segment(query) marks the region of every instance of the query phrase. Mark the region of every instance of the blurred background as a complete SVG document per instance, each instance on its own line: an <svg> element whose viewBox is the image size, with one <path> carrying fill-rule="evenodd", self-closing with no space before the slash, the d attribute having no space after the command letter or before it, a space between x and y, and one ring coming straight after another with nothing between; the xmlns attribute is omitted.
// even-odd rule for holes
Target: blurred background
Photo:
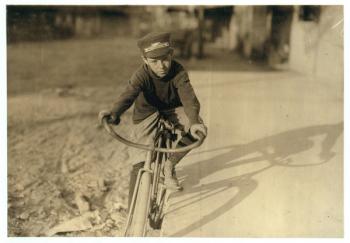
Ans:
<svg viewBox="0 0 350 243"><path fill-rule="evenodd" d="M201 114L211 133L202 148L210 153L203 153L203 161L212 156L210 150L222 155L222 148L238 147L242 149L219 157L213 167L212 163L198 163L206 167L199 170L209 174L225 171L230 175L238 172L230 160L240 160L247 152L260 153L266 149L269 158L278 159L308 152L307 156L294 159L301 164L328 162L334 157L338 163L329 163L332 169L320 169L318 174L309 167L302 167L303 173L286 175L286 171L268 176L274 179L281 174L279 184L274 181L265 188L248 173L249 177L263 193L263 197L252 191L241 192L247 197L251 196L255 201L265 201L267 206L281 203L281 209L292 200L295 211L287 214L295 217L286 218L287 213L267 210L256 205L249 207L243 198L232 201L246 207L238 220L238 213L226 214L234 205L217 210L193 223L194 219L190 216L186 222L195 225L175 235L182 236L201 225L224 225L214 220L222 213L236 220L235 235L243 237L242 232L250 232L250 236L273 235L280 226L280 236L341 236L342 228L342 139L337 145L335 152L331 149L342 132L343 106L343 6L271 6L53 6L7 5L7 52L8 200L8 236L49 236L53 235L74 236L115 236L120 234L125 221L129 174L129 155L126 147L114 141L97 124L97 115L99 111L110 107L121 92L127 81L142 62L136 40L150 31L171 31L176 57L187 69L202 106ZM220 176L216 176L208 191L216 191L221 187L236 187L240 176L218 183ZM296 198L308 201L311 190L318 205L323 202L325 206L307 208L295 202ZM128 136L131 110L123 115L119 132ZM296 192L304 191L306 197L290 198L290 188L296 181L301 185ZM269 221L252 228L250 215ZM335 138L322 142L312 140L314 136L322 136L329 133ZM278 185L282 188L279 194L275 192L269 188ZM317 146L322 147L321 157L314 153ZM217 205L210 198L201 205ZM317 184L304 179L313 174ZM202 181L195 169L193 181ZM245 144L260 144L247 150ZM262 153L256 160L264 161L266 155ZM269 220L273 217L280 219L279 223ZM249 230L236 230L245 225ZM317 187L323 187L321 191L313 191ZM312 222L305 226L303 222Z"/></svg>
<svg viewBox="0 0 350 243"><path fill-rule="evenodd" d="M13 92L17 89L26 89L25 81L19 88L16 80L12 80L14 73L12 68L16 69L18 65L11 65L12 61L16 62L16 47L21 43L31 43L30 50L21 49L21 59L29 55L34 62L34 66L39 65L38 56L29 53L39 47L43 49L52 42L50 49L54 54L66 55L65 61L72 62L72 66L76 66L75 45L79 39L84 51L81 55L94 56L95 61L105 58L96 54L107 52L111 55L116 55L120 59L128 59L132 66L136 62L135 55L137 51L136 39L151 31L171 31L177 57L187 60L210 58L217 69L224 69L227 64L233 64L228 69L248 68L241 65L244 59L236 60L237 54L247 60L266 64L273 68L286 68L309 74L339 76L338 68L340 63L334 61L331 55L338 56L343 52L342 28L334 27L342 27L343 11L341 6L283 6L7 6L7 38L9 49L9 81L8 86L9 92ZM46 65L55 64L55 60L44 56ZM334 72L325 71L325 67L334 66ZM319 58L324 52L328 53L328 58ZM202 67L198 62L188 68ZM54 45L60 41L62 45L56 50ZM86 66L91 65L93 70L96 63L87 62ZM111 75L107 72L103 72L106 76ZM53 53L43 53L43 55L49 55ZM74 70L78 73L84 70Z"/></svg>

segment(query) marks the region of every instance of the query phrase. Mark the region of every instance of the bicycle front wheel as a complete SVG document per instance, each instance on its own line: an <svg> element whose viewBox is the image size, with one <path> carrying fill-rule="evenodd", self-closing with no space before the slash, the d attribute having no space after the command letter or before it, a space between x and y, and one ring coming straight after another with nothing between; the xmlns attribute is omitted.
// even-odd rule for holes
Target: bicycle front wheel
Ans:
<svg viewBox="0 0 350 243"><path fill-rule="evenodd" d="M151 185L151 174L148 172L143 172L140 178L139 188L138 191L135 203L135 208L131 222L129 230L129 236L131 236L140 237L145 236L146 231L146 227L148 223L148 208Z"/></svg>

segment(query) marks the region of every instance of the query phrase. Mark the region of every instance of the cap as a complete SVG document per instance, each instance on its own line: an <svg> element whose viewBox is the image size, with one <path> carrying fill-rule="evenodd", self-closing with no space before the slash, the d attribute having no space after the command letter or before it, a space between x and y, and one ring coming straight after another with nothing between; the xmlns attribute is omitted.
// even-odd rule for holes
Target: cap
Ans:
<svg viewBox="0 0 350 243"><path fill-rule="evenodd" d="M171 51L170 42L170 33L168 32L152 32L138 40L137 44L140 49L142 53L145 57L153 58L160 57L166 55Z"/></svg>

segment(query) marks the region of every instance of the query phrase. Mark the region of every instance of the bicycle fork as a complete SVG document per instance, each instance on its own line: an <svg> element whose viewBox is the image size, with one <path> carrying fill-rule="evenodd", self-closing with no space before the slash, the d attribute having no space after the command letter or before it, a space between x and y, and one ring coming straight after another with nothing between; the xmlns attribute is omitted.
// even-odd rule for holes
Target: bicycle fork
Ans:
<svg viewBox="0 0 350 243"><path fill-rule="evenodd" d="M150 150L147 154L147 155L144 167L139 170L138 173L132 198L130 208L128 215L124 233L124 236L127 236L128 232L133 216L135 209L136 198L139 190L140 182L141 177L143 173L149 173L151 177L153 173L151 169L151 165L152 153ZM147 200L147 212L145 215L145 222L147 221L150 204L150 195L149 193ZM145 236L146 226L148 224L145 224L142 237L143 236Z"/></svg>
<svg viewBox="0 0 350 243"><path fill-rule="evenodd" d="M162 153L158 152L156 155L153 171L151 168L151 164L153 155L150 150L147 154L146 160L143 168L139 170L137 176L135 186L133 193L129 212L126 225L125 227L124 236L127 236L129 228L131 224L135 210L135 206L137 197L139 190L140 185L141 177L144 173L149 173L150 179L150 187L152 183L152 185L147 196L147 202L145 218L144 222L147 222L149 216L151 203L159 206L159 210L158 214L159 220L162 216L160 215L163 214L163 206L165 202L169 196L164 185L160 185L161 187L160 193L158 196L160 174L162 173L162 162L167 159L167 154ZM161 147L163 145L168 148L172 147L171 146L171 140L160 136L157 143L157 147ZM147 223L144 223L143 236L145 236L146 231Z"/></svg>

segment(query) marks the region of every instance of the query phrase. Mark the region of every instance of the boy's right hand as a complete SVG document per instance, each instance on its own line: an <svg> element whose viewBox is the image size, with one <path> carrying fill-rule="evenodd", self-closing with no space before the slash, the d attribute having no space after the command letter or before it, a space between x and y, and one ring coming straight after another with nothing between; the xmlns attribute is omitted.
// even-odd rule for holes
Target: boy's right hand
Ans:
<svg viewBox="0 0 350 243"><path fill-rule="evenodd" d="M104 125L103 124L102 122L104 118L107 118L107 123L117 125L120 123L120 118L116 116L109 111L104 110L99 112L98 118L100 125Z"/></svg>
<svg viewBox="0 0 350 243"><path fill-rule="evenodd" d="M196 124L191 125L190 129L190 133L194 138L198 140L203 139L207 136L207 128L204 124L200 123Z"/></svg>

